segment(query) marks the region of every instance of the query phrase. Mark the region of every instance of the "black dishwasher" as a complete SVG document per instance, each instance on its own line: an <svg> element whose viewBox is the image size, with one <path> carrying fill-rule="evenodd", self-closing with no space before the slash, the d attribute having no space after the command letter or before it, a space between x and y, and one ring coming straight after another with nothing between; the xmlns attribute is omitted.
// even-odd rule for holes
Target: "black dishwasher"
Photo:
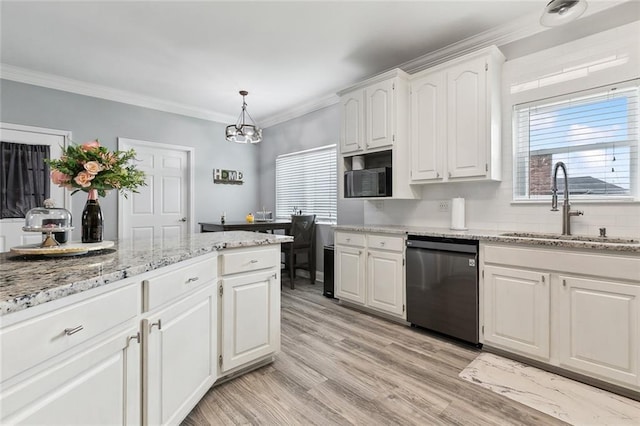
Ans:
<svg viewBox="0 0 640 426"><path fill-rule="evenodd" d="M478 241L474 240L417 236L409 235L407 241L406 262L407 320L412 324L460 339L475 345L479 345L478 292Z"/></svg>

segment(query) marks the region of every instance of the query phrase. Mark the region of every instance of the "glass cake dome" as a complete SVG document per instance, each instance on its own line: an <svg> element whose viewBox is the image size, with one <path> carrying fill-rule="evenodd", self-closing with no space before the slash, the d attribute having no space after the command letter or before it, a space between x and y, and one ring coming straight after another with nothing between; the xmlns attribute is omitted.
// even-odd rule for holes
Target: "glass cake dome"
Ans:
<svg viewBox="0 0 640 426"><path fill-rule="evenodd" d="M55 207L55 202L50 199L44 200L44 207L37 207L28 211L25 216L25 225L22 229L28 232L40 232L47 233L47 238L43 241L42 246L56 245L60 242L66 242L66 237L64 241L57 241L51 237L51 233L56 233L56 237L63 239L65 231L72 230L72 217L70 212L63 208L59 208Z"/></svg>

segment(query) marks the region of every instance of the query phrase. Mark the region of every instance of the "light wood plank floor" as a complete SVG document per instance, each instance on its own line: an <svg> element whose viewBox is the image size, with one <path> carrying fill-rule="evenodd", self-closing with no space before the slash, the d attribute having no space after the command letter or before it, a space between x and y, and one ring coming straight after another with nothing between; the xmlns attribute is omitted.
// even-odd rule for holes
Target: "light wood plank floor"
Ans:
<svg viewBox="0 0 640 426"><path fill-rule="evenodd" d="M306 280L296 279L296 290L290 290L287 278L283 278L282 303L282 352L278 354L274 363L211 389L184 421L183 425L259 424L266 425L452 425L558 425L564 423L552 417L459 378L458 374L478 355L477 349L344 307L322 296L322 284L310 285Z"/></svg>

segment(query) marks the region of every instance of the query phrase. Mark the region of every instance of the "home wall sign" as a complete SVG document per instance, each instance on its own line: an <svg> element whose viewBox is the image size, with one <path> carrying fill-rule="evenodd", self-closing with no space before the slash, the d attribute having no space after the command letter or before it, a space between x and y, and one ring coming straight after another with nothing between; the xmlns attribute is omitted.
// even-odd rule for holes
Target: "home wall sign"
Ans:
<svg viewBox="0 0 640 426"><path fill-rule="evenodd" d="M214 184L230 184L243 185L243 174L241 171L221 169L213 169L213 178Z"/></svg>

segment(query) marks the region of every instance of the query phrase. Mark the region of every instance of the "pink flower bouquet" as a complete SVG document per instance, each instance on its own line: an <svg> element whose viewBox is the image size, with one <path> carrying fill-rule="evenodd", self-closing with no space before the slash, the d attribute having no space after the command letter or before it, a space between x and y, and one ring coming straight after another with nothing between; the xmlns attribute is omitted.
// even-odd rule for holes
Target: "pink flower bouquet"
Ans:
<svg viewBox="0 0 640 426"><path fill-rule="evenodd" d="M95 189L100 196L106 196L106 191L114 189L119 191L126 196L126 191L136 192L137 187L146 185L144 172L138 170L130 163L135 157L135 150L111 152L100 144L97 139L80 145L71 145L64 149L62 157L57 160L46 160L51 168L51 178L53 183L61 187L73 190L72 194L78 191L88 192Z"/></svg>

